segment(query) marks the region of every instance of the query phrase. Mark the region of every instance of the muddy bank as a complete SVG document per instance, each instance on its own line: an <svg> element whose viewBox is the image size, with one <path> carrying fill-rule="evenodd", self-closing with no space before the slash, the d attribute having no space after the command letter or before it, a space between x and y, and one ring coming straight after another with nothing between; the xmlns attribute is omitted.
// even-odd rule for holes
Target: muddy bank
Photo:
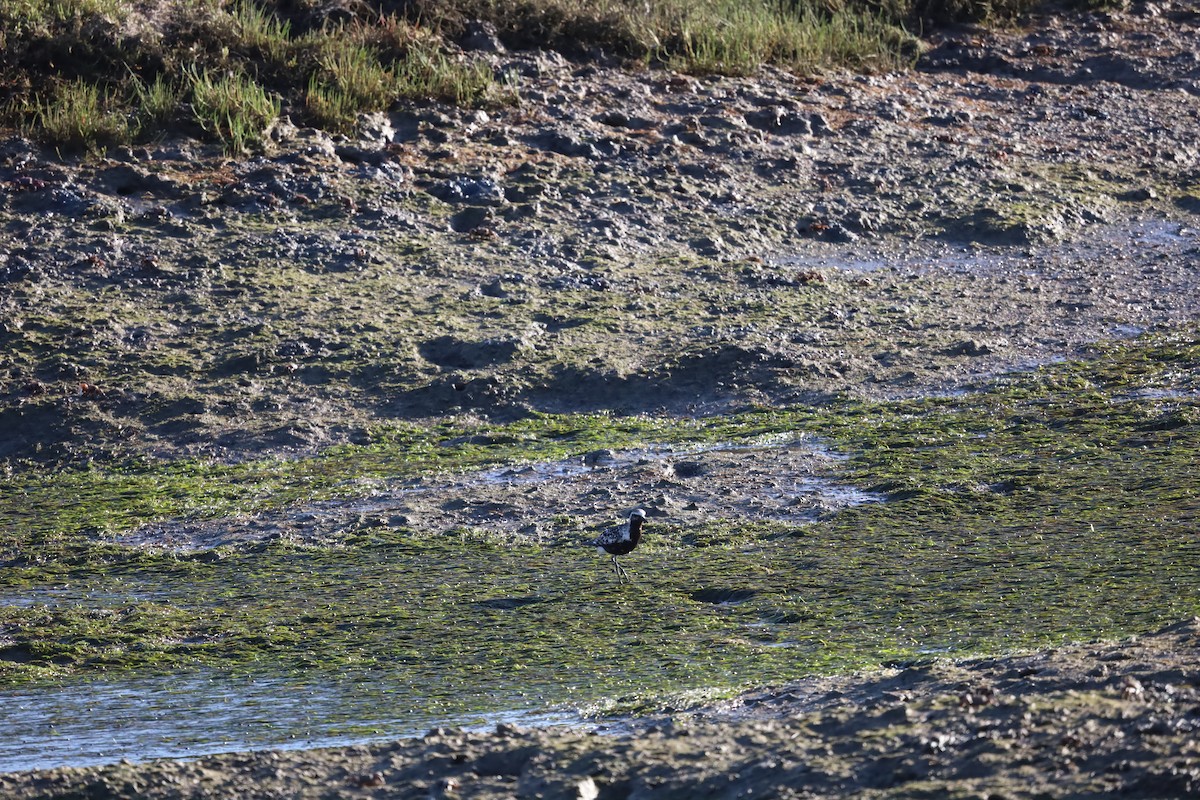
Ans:
<svg viewBox="0 0 1200 800"><path fill-rule="evenodd" d="M0 792L13 800L40 798L192 798L230 796L249 798L469 798L928 797L1186 797L1200 790L1200 668L1200 620L1193 620L1123 642L1070 646L1034 654L959 661L941 660L848 677L818 678L747 694L717 707L681 707L648 719L600 721L588 728L523 729L503 724L487 734L437 728L420 739L340 749L228 754L184 762L171 761L0 775Z"/></svg>
<svg viewBox="0 0 1200 800"><path fill-rule="evenodd" d="M464 415L507 420L536 411L702 412L760 404L818 403L834 394L891 397L945 391L1004 370L1080 353L1088 343L1197 319L1196 223L1200 186L1194 136L1200 113L1193 48L1198 19L1191 4L1162 3L1064 21L1049 16L1020 32L965 31L934 41L913 73L804 79L768 71L749 78L706 78L578 64L546 52L486 55L520 87L517 105L481 110L417 106L363 119L355 137L335 137L280 122L266 153L238 161L186 140L116 153L109 160L66 163L17 138L0 146L0 295L2 362L0 457L12 466L146 455L240 458L314 451L331 443L366 440L380 424Z"/></svg>

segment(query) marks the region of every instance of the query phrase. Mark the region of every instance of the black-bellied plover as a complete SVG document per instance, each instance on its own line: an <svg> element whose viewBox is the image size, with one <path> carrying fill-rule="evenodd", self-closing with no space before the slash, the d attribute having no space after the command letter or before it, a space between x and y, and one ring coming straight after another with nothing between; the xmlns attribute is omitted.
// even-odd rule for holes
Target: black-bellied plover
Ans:
<svg viewBox="0 0 1200 800"><path fill-rule="evenodd" d="M632 512L627 522L606 530L598 537L587 543L594 546L600 554L607 554L611 556L614 567L619 583L630 579L628 574L617 560L617 556L626 555L635 549L640 541L646 517L646 512L639 508Z"/></svg>

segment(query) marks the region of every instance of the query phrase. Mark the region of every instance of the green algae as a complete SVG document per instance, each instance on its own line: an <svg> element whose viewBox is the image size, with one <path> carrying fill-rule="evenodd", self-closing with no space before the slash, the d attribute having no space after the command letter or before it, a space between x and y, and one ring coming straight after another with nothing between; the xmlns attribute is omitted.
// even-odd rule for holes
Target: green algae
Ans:
<svg viewBox="0 0 1200 800"><path fill-rule="evenodd" d="M309 676L353 676L431 714L562 704L641 708L668 705L681 693L775 683L807 674L933 657L1002 651L1139 632L1200 611L1200 544L1196 539L1200 484L1193 465L1200 436L1199 347L1187 333L1098 348L1091 358L1013 376L960 396L880 403L845 400L813 408L761 409L699 420L546 414L495 427L464 421L380 428L368 444L335 447L315 457L228 465L202 462L155 463L7 479L3 515L5 571L0 576L0 678L11 684L110 673L215 668ZM107 537L150 521L268 510L320 498L353 497L372 482L579 456L598 447L633 447L655 442L749 442L814 431L847 457L839 478L886 495L887 502L853 507L806 526L718 519L687 529L667 518L653 521L655 535L624 562L637 582L620 587L591 549L381 526L358 531L332 549L270 542L194 555L115 547Z"/></svg>

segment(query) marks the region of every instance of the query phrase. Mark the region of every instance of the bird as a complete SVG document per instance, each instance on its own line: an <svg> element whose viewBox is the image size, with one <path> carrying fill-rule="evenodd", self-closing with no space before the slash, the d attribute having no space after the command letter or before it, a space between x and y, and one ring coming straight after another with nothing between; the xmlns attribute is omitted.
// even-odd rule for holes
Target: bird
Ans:
<svg viewBox="0 0 1200 800"><path fill-rule="evenodd" d="M627 522L607 529L598 537L586 543L596 547L599 554L611 556L618 582L632 581L626 571L617 560L617 556L626 555L635 549L641 540L643 526L646 518L645 510L638 508L631 513Z"/></svg>

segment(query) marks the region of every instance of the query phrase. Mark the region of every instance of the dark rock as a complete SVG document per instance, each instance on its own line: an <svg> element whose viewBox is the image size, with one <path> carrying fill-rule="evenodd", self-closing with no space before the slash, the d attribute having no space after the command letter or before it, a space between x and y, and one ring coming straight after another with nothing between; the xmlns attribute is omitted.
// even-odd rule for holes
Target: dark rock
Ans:
<svg viewBox="0 0 1200 800"><path fill-rule="evenodd" d="M711 234L700 237L691 242L692 249L698 254L711 257L718 256L727 249L725 241L718 234Z"/></svg>
<svg viewBox="0 0 1200 800"><path fill-rule="evenodd" d="M361 113L356 120L355 133L360 140L370 143L378 148L382 148L392 141L395 135L395 131L390 117L382 112Z"/></svg>
<svg viewBox="0 0 1200 800"><path fill-rule="evenodd" d="M861 233L865 233L875 231L882 227L883 223L883 219L877 214L874 215L864 210L858 210L847 215L843 220L843 224L845 228Z"/></svg>
<svg viewBox="0 0 1200 800"><path fill-rule="evenodd" d="M1003 55L977 46L970 42L957 40L948 40L926 52L918 62L918 68L931 71L943 70L976 72L986 74L1011 74L1014 69L1012 61Z"/></svg>
<svg viewBox="0 0 1200 800"><path fill-rule="evenodd" d="M1008 219L994 208L980 208L955 223L947 232L947 236L992 245L1025 245L1059 238L1063 231L1063 220L1052 216L1047 216L1037 221Z"/></svg>
<svg viewBox="0 0 1200 800"><path fill-rule="evenodd" d="M899 122L909 119L909 112L899 103L893 100L888 100L876 104L873 109L873 113L876 119L884 120L894 122Z"/></svg>
<svg viewBox="0 0 1200 800"><path fill-rule="evenodd" d="M859 240L859 234L851 230L845 225L841 223L826 224L816 223L811 223L801 226L801 231L825 241L835 243L852 243Z"/></svg>
<svg viewBox="0 0 1200 800"><path fill-rule="evenodd" d="M223 375L249 374L259 372L263 367L265 363L261 353L256 352L232 355L220 362L216 369L217 373Z"/></svg>
<svg viewBox="0 0 1200 800"><path fill-rule="evenodd" d="M991 354L995 352L991 344L973 339L961 341L951 346L945 350L946 355L976 357Z"/></svg>
<svg viewBox="0 0 1200 800"><path fill-rule="evenodd" d="M781 107L775 107L745 114L745 121L755 128L768 132L783 135L811 135L814 129L813 120L792 110Z"/></svg>
<svg viewBox="0 0 1200 800"><path fill-rule="evenodd" d="M47 186L44 191L25 191L17 193L12 199L11 206L15 211L37 215L52 214L75 218L94 216L99 212L103 213L107 207L102 204L95 195L70 185Z"/></svg>
<svg viewBox="0 0 1200 800"><path fill-rule="evenodd" d="M505 208L501 213L504 219L511 221L527 220L534 219L541 216L542 210L541 204L537 202L515 204Z"/></svg>
<svg viewBox="0 0 1200 800"><path fill-rule="evenodd" d="M491 339L475 342L461 340L447 335L422 343L418 348L419 355L427 361L440 367L454 369L477 369L507 362L513 358L520 346L520 340L498 339Z"/></svg>
<svg viewBox="0 0 1200 800"><path fill-rule="evenodd" d="M974 115L969 111L961 110L950 113L929 115L922 120L926 123L945 127L964 126L968 125L973 121Z"/></svg>
<svg viewBox="0 0 1200 800"><path fill-rule="evenodd" d="M1142 202L1157 199L1158 195L1157 191L1152 187L1140 187L1128 190L1117 195L1118 199L1130 202Z"/></svg>
<svg viewBox="0 0 1200 800"><path fill-rule="evenodd" d="M478 230L487 228L496 218L491 208L473 206L464 209L451 217L450 226L453 231L460 233L471 233Z"/></svg>
<svg viewBox="0 0 1200 800"><path fill-rule="evenodd" d="M566 68L568 64L564 56L553 50L543 50L534 52L522 52L503 64L501 73L513 74L530 78L539 78L547 74L558 72Z"/></svg>
<svg viewBox="0 0 1200 800"><path fill-rule="evenodd" d="M480 291L482 295L499 299L509 298L510 294L505 288L501 280L497 279L485 284L480 287Z"/></svg>
<svg viewBox="0 0 1200 800"><path fill-rule="evenodd" d="M8 183L9 188L14 192L20 192L41 191L47 188L49 184L45 179L28 175L18 175L10 180Z"/></svg>
<svg viewBox="0 0 1200 800"><path fill-rule="evenodd" d="M525 203L535 199L543 197L547 192L547 188L545 184L534 179L534 181L525 185L517 186L509 186L504 189L504 196L507 201L513 203Z"/></svg>
<svg viewBox="0 0 1200 800"><path fill-rule="evenodd" d="M520 776L532 758L538 755L540 749L535 745L528 745L509 749L498 749L483 753L474 761L472 767L474 772L481 776L506 777L515 777ZM518 738L524 733L515 726L503 723L496 726L496 737Z"/></svg>
<svg viewBox="0 0 1200 800"><path fill-rule="evenodd" d="M1070 109L1070 115L1073 119L1082 120L1094 119L1105 120L1110 118L1108 112L1101 108L1094 106L1083 106Z"/></svg>
<svg viewBox="0 0 1200 800"><path fill-rule="evenodd" d="M152 148L148 148L142 160L146 161L187 162L194 162L201 157L194 143L186 140L180 140L160 143Z"/></svg>
<svg viewBox="0 0 1200 800"><path fill-rule="evenodd" d="M153 337L152 333L147 329L143 327L136 327L129 330L125 336L125 341L133 347L145 347L152 341Z"/></svg>
<svg viewBox="0 0 1200 800"><path fill-rule="evenodd" d="M416 141L420 138L422 127L422 116L413 111L402 111L389 115L389 121L393 131L392 141L396 143L403 143Z"/></svg>
<svg viewBox="0 0 1200 800"><path fill-rule="evenodd" d="M648 118L640 116L632 116L619 108L603 112L596 117L597 121L608 126L636 130L645 130L655 127L655 123Z"/></svg>
<svg viewBox="0 0 1200 800"><path fill-rule="evenodd" d="M487 177L478 178L463 176L432 186L429 190L430 194L446 202L459 203L467 202L479 204L500 205L507 202L505 192L493 178Z"/></svg>
<svg viewBox="0 0 1200 800"><path fill-rule="evenodd" d="M673 467L674 472L677 477L686 478L697 477L704 474L708 471L707 467L701 462L697 461L682 461L674 464Z"/></svg>
<svg viewBox="0 0 1200 800"><path fill-rule="evenodd" d="M588 452L583 457L583 463L590 468L595 468L603 466L607 466L615 463L615 453L610 449L605 448Z"/></svg>
<svg viewBox="0 0 1200 800"><path fill-rule="evenodd" d="M575 136L555 130L545 130L530 138L530 144L535 147L570 157L578 157L592 159L600 158L600 153L593 144L581 140Z"/></svg>
<svg viewBox="0 0 1200 800"><path fill-rule="evenodd" d="M276 349L276 356L281 359L292 360L306 358L312 354L313 350L306 342L299 340L286 340L279 345Z"/></svg>
<svg viewBox="0 0 1200 800"><path fill-rule="evenodd" d="M565 274L557 276L543 284L545 288L555 291L572 291L583 290L608 291L611 287L611 282L603 276L586 273L580 268L576 267Z"/></svg>
<svg viewBox="0 0 1200 800"><path fill-rule="evenodd" d="M1181 209L1190 213L1196 214L1200 214L1200 196L1190 194L1180 196L1175 199L1175 205Z"/></svg>
<svg viewBox="0 0 1200 800"><path fill-rule="evenodd" d="M123 164L100 171L96 177L98 189L114 194L123 195L139 194L148 192L160 196L179 197L188 187L177 181L133 165Z"/></svg>
<svg viewBox="0 0 1200 800"><path fill-rule="evenodd" d="M675 362L656 374L655 381L668 377L680 387L698 382L718 385L743 381L763 386L769 385L778 373L797 367L797 362L787 354L764 348L729 344L721 344L700 352L682 356Z"/></svg>
<svg viewBox="0 0 1200 800"><path fill-rule="evenodd" d="M350 164L367 164L375 166L380 166L388 160L389 155L386 150L379 147L366 147L359 145L339 145L335 147L335 152L339 159Z"/></svg>
<svg viewBox="0 0 1200 800"><path fill-rule="evenodd" d="M28 644L13 644L0 649L0 661L4 661L12 663L26 663L34 660L35 656Z"/></svg>
<svg viewBox="0 0 1200 800"><path fill-rule="evenodd" d="M0 268L0 283L15 283L23 281L36 282L42 275L29 260L19 256L11 256Z"/></svg>
<svg viewBox="0 0 1200 800"><path fill-rule="evenodd" d="M511 610L534 604L544 602L545 598L539 595L529 595L531 596L513 597L507 597L493 598L479 601L475 604L482 608L493 610Z"/></svg>
<svg viewBox="0 0 1200 800"><path fill-rule="evenodd" d="M460 46L467 51L474 51L494 53L505 53L506 49L497 34L496 28L491 22L476 20L471 20L466 23L464 32L459 41Z"/></svg>
<svg viewBox="0 0 1200 800"><path fill-rule="evenodd" d="M21 136L10 136L0 144L0 163L7 167L21 169L33 164L40 159L40 150L33 141Z"/></svg>
<svg viewBox="0 0 1200 800"><path fill-rule="evenodd" d="M362 247L358 247L345 244L341 244L328 250L323 260L322 269L327 272L359 272L369 263L379 263L381 258L377 253L373 253Z"/></svg>

